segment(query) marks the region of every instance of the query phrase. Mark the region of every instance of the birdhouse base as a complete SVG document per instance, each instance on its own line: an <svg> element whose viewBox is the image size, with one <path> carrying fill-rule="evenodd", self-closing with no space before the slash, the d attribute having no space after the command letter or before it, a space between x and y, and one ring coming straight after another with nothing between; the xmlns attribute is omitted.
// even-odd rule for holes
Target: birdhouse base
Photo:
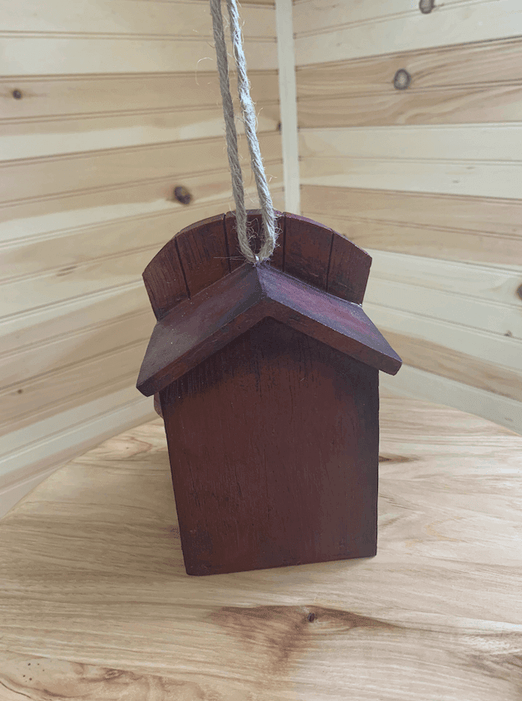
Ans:
<svg viewBox="0 0 522 701"><path fill-rule="evenodd" d="M205 575L369 556L376 554L378 459L378 371L272 318L266 318L160 392L168 443L184 559L188 575Z"/></svg>

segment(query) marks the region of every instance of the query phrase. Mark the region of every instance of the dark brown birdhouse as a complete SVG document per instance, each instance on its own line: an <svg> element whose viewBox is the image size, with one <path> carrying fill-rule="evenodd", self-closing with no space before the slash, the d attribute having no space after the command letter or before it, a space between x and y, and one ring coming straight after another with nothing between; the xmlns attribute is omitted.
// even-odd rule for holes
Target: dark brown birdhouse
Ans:
<svg viewBox="0 0 522 701"><path fill-rule="evenodd" d="M245 262L238 249L234 213L203 220L182 231L165 245L145 269L144 280L157 320L139 376L138 387L144 395L159 395L166 432L186 571L190 574L202 575L369 556L376 553L379 426L378 370L395 375L402 362L361 308L371 261L368 254L332 230L310 220L290 214L278 214L279 245L271 261L255 267ZM256 232L260 226L259 212L249 212L249 224Z"/></svg>

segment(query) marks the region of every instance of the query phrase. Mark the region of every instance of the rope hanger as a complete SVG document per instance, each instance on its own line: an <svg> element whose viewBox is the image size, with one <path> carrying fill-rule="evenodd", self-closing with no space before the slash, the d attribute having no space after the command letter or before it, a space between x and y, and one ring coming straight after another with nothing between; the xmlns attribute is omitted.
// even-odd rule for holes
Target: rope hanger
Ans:
<svg viewBox="0 0 522 701"><path fill-rule="evenodd" d="M214 36L226 134L227 152L231 174L233 194L236 207L236 224L240 250L249 262L256 266L270 257L275 249L277 238L274 210L265 172L256 131L256 115L250 92L238 10L236 0L226 0L228 11L232 44L237 74L238 93L252 167L261 209L263 226L261 248L258 254L252 249L247 229L247 220L243 180L239 156L237 131L235 123L234 110L230 87L228 60L221 6L221 0L210 0Z"/></svg>

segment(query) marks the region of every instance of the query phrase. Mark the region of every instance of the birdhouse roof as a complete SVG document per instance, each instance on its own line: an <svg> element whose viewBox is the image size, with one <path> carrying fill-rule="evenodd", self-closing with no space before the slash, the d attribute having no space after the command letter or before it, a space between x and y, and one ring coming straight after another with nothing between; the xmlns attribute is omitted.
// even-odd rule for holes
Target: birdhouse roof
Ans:
<svg viewBox="0 0 522 701"><path fill-rule="evenodd" d="M270 262L256 267L244 262L238 248L234 212L199 222L180 232L156 255L144 272L144 281L158 321L153 331L137 383L138 389L147 396L158 392L266 317L271 317L379 370L395 375L401 365L401 360L361 308L371 261L368 254L334 231L315 222L295 215L276 213L280 244ZM260 213L253 210L248 217L254 245L259 247Z"/></svg>

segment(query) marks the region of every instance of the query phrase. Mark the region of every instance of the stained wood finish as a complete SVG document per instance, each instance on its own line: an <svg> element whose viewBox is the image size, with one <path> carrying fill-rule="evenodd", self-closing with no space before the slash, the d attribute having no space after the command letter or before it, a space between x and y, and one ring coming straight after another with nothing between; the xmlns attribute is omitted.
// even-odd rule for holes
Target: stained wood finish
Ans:
<svg viewBox="0 0 522 701"><path fill-rule="evenodd" d="M343 238L334 232L328 272L327 291L332 294L359 304L363 301L372 260L370 255L356 246L346 246ZM347 270L351 271L350 275L345 274Z"/></svg>
<svg viewBox="0 0 522 701"><path fill-rule="evenodd" d="M146 267L143 276L152 306L157 318L161 318L171 309L188 296L193 296L245 264L245 260L239 249L234 211L194 223L181 231L164 246ZM370 256L349 241L317 222L292 214L276 212L276 225L279 231L278 245L268 264L275 269L284 270L295 277L349 301L362 302L371 260ZM259 251L262 220L259 210L249 210L247 214L247 224L253 236L252 241L255 251ZM333 246L333 237L337 238L335 250ZM331 281L328 274L331 266L332 270Z"/></svg>
<svg viewBox="0 0 522 701"><path fill-rule="evenodd" d="M265 265L257 267L244 265L186 302L179 304L156 324L140 371L137 388L147 396L156 393L247 331L264 318L269 316L348 355L377 369L393 374L399 371L401 360L358 305L323 293L317 289Z"/></svg>
<svg viewBox="0 0 522 701"><path fill-rule="evenodd" d="M294 215L287 218L285 240L285 272L297 277L317 287L326 291L328 286L328 273L334 232L307 218Z"/></svg>
<svg viewBox="0 0 522 701"><path fill-rule="evenodd" d="M161 392L161 397L185 562L188 574L203 575L375 555L377 528L378 371L268 317Z"/></svg>
<svg viewBox="0 0 522 701"><path fill-rule="evenodd" d="M433 124L499 122L520 122L522 99L522 43L520 38L500 41L450 47L444 46L424 51L412 51L332 63L325 63L297 69L297 84L299 123L301 127L326 127L381 126L399 124ZM412 77L411 84L407 90L399 91L393 87L393 77L398 69L406 69Z"/></svg>
<svg viewBox="0 0 522 701"><path fill-rule="evenodd" d="M176 304L189 297L189 293L184 271L180 258L177 245L162 248L148 265L142 275L152 308L157 318L161 318ZM166 272L161 275L157 273L159 269Z"/></svg>
<svg viewBox="0 0 522 701"><path fill-rule="evenodd" d="M5 701L42 700L42 694L70 700L126 697L135 701L168 701L179 696L189 701L233 700L286 701L297 697L341 701L351 697L367 701L441 700L441 689L448 701L519 701L520 597L522 557L518 543L522 486L519 468L522 438L477 417L422 402L386 397L381 399L379 542L377 557L369 560L343 561L206 578L187 578L183 565L162 422L157 421L110 440L54 474L0 522L0 559L2 563L0 680Z"/></svg>
<svg viewBox="0 0 522 701"><path fill-rule="evenodd" d="M228 261L229 256L224 225L224 215L220 214L197 224L192 225L181 231L174 241L183 270L185 279L190 296L194 296L203 289L217 281L230 272L230 267Z"/></svg>

